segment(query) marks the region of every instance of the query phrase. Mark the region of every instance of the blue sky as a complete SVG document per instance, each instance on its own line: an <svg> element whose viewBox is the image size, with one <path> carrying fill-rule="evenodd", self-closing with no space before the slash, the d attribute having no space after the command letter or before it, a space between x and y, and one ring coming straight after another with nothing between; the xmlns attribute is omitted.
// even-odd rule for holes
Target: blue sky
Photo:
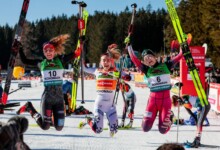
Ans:
<svg viewBox="0 0 220 150"><path fill-rule="evenodd" d="M26 19L29 21L35 21L38 19L50 18L52 15L56 16L60 15L65 14L69 17L74 14L77 14L78 10L78 6L74 5L71 4L71 0L30 0L30 3L28 13ZM159 8L165 8L165 1L163 0L85 0L83 1L87 3L87 9L91 15L95 11L101 11L105 10L105 11L109 10L111 12L119 12L124 10L126 6L130 6L131 4L135 2L138 6L138 8L142 8L140 7L146 8L146 7L149 3L152 5L152 9L155 10ZM19 15L20 13L23 0L0 0L0 24L1 26L6 24L7 22L10 26L14 26L18 21Z"/></svg>

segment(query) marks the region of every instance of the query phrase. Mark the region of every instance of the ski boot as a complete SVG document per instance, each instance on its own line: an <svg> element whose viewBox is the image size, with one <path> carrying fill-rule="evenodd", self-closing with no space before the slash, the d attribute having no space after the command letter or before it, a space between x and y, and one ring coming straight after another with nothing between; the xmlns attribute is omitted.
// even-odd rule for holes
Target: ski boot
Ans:
<svg viewBox="0 0 220 150"><path fill-rule="evenodd" d="M197 148L201 145L200 142L200 137L196 137L192 143L187 141L188 142L184 143L185 147L188 148Z"/></svg>
<svg viewBox="0 0 220 150"><path fill-rule="evenodd" d="M113 136L117 133L117 129L116 129L112 131L110 131L110 137L115 137Z"/></svg>
<svg viewBox="0 0 220 150"><path fill-rule="evenodd" d="M118 128L123 128L124 126L124 121L122 121L118 126Z"/></svg>
<svg viewBox="0 0 220 150"><path fill-rule="evenodd" d="M197 148L201 145L200 142L200 137L196 137L193 142L192 142L190 146L193 148Z"/></svg>
<svg viewBox="0 0 220 150"><path fill-rule="evenodd" d="M110 131L110 137L114 137L115 133L114 131Z"/></svg>
<svg viewBox="0 0 220 150"><path fill-rule="evenodd" d="M133 123L132 119L125 127L126 128L132 128Z"/></svg>
<svg viewBox="0 0 220 150"><path fill-rule="evenodd" d="M66 105L65 107L66 113L65 111L65 116L71 116L71 112L68 105Z"/></svg>
<svg viewBox="0 0 220 150"><path fill-rule="evenodd" d="M172 110L171 112L170 119L172 125L174 122L174 114Z"/></svg>
<svg viewBox="0 0 220 150"><path fill-rule="evenodd" d="M16 113L18 114L18 115L22 113L27 112L31 113L32 117L36 112L37 114L37 112L34 108L31 102L28 101L26 104L21 107L20 108Z"/></svg>

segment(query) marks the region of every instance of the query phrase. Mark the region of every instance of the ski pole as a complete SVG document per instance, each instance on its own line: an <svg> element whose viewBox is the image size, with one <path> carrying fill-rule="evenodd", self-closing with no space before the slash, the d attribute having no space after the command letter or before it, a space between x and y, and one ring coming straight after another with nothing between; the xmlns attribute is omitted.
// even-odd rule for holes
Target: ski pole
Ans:
<svg viewBox="0 0 220 150"><path fill-rule="evenodd" d="M124 63L124 54L123 56L122 52L121 50L122 60L120 60L120 64L119 77L117 82L116 89L113 101L113 104L111 105L117 104L117 101L120 88L121 76L122 71L122 67ZM136 13L137 4L136 3L132 3L134 4L131 4L132 9L133 7L131 22L129 26L128 35L127 37L130 37L133 31L134 18ZM128 42L126 45L126 49L128 46Z"/></svg>
<svg viewBox="0 0 220 150"><path fill-rule="evenodd" d="M180 110L180 102L181 100L180 95L181 87L184 85L180 82L177 82L176 85L178 85L179 90L178 97L178 108L177 121L177 142L178 144L179 130L179 120L180 116L179 118Z"/></svg>
<svg viewBox="0 0 220 150"><path fill-rule="evenodd" d="M17 91L22 89L22 87L20 87L10 92L9 92L8 96L9 95Z"/></svg>

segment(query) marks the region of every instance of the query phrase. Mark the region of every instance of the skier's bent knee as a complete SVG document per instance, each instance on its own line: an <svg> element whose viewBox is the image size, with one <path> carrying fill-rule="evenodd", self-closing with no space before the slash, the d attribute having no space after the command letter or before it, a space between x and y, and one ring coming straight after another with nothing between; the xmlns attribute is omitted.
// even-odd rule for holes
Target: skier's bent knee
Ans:
<svg viewBox="0 0 220 150"><path fill-rule="evenodd" d="M151 130L152 126L150 126L142 125L142 130L145 132L147 132Z"/></svg>
<svg viewBox="0 0 220 150"><path fill-rule="evenodd" d="M57 131L61 131L63 128L63 126L59 126L55 127Z"/></svg>
<svg viewBox="0 0 220 150"><path fill-rule="evenodd" d="M40 127L44 130L48 130L50 128L50 124L48 124L42 127Z"/></svg>
<svg viewBox="0 0 220 150"><path fill-rule="evenodd" d="M159 131L161 134L165 134L171 129L169 128L170 129L161 128L160 126Z"/></svg>
<svg viewBox="0 0 220 150"><path fill-rule="evenodd" d="M100 134L103 130L102 128L98 129L93 129L93 130L96 134Z"/></svg>

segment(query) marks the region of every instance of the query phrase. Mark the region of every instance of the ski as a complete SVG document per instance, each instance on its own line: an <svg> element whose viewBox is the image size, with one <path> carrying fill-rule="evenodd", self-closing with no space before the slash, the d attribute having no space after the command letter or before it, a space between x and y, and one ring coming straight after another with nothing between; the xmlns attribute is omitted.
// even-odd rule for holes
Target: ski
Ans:
<svg viewBox="0 0 220 150"><path fill-rule="evenodd" d="M190 51L189 46L186 40L186 35L183 31L181 26L180 21L175 8L174 4L172 0L165 0L168 10L170 17L172 21L173 26L176 33L177 38L180 45L182 49L183 53L185 59L190 72L190 74L192 78L196 91L200 100L202 106L204 107L204 105L208 105L208 102L206 94L203 87L202 86L201 82L197 69L195 65L194 60Z"/></svg>
<svg viewBox="0 0 220 150"><path fill-rule="evenodd" d="M8 96L10 88L12 76L15 62L15 60L18 52L19 51L14 49L13 44L11 49L12 50L10 55L7 71L7 75L6 80L2 97L2 102L0 102L1 103L6 104L8 99ZM23 24L24 26L26 16L28 9L30 0L24 0L23 3L22 8L19 19L17 27L15 32L14 41L13 43L17 40L17 41L21 41L21 37L23 29Z"/></svg>
<svg viewBox="0 0 220 150"><path fill-rule="evenodd" d="M216 145L211 145L201 144L197 147L192 147L193 143L191 142L185 141L187 142L182 143L182 145L186 148L201 148L199 147L204 148L213 148L211 149L216 148L220 148L220 146Z"/></svg>
<svg viewBox="0 0 220 150"><path fill-rule="evenodd" d="M123 55L121 50L122 61L120 58L120 64L119 73L119 77L117 83L115 92L113 100L113 104L117 104L117 101L120 89L121 76L122 72L122 68L124 64L124 55ZM133 8L131 22L129 26L128 32L128 36L126 36L130 38L130 37L133 31L134 19L136 12L137 4L135 3L130 6ZM124 92L122 92L123 99L125 102L124 93ZM128 46L128 44L126 44L126 49Z"/></svg>
<svg viewBox="0 0 220 150"><path fill-rule="evenodd" d="M5 110L7 108L20 106L20 102L16 102L14 103L10 103L4 104L0 104L0 109L4 109Z"/></svg>
<svg viewBox="0 0 220 150"><path fill-rule="evenodd" d="M75 111L76 107L77 92L78 82L80 66L80 61L81 63L81 68L83 68L82 65L83 62L82 61L83 52L84 38L86 32L87 22L89 14L87 10L83 9L87 6L86 3L82 2L72 1L72 4L79 4L79 18L78 22L79 36L77 44L76 51L77 52L74 52L79 54L75 59L73 63L73 76L72 89L71 98L70 109L73 113ZM83 93L84 89L82 84L82 103L84 103L84 98ZM83 83L83 76L81 76L81 79ZM81 71L81 75L83 74Z"/></svg>

